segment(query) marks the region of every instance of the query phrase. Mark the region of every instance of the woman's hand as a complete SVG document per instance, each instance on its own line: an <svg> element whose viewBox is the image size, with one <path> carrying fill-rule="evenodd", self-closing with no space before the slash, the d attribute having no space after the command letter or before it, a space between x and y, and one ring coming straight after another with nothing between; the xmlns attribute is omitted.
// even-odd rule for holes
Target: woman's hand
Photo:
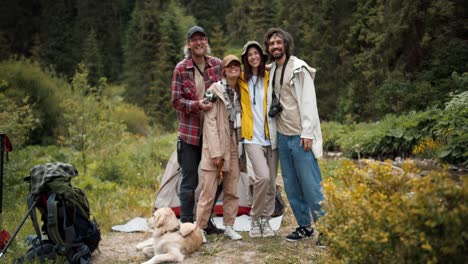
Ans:
<svg viewBox="0 0 468 264"><path fill-rule="evenodd" d="M222 168L223 168L224 160L220 157L216 157L212 159L213 163L217 166L217 177L219 177L222 181L223 177Z"/></svg>

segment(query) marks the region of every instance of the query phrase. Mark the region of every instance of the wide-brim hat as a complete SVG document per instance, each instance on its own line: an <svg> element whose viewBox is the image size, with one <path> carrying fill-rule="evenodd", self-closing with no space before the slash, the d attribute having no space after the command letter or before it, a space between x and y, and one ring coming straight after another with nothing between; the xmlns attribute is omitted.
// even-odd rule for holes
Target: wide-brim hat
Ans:
<svg viewBox="0 0 468 264"><path fill-rule="evenodd" d="M252 46L257 46L261 52L264 58L264 62L266 62L268 60L268 56L264 51L262 47L259 42L253 40L249 40L243 47L243 50L241 54L241 57L244 58L247 54L247 50Z"/></svg>

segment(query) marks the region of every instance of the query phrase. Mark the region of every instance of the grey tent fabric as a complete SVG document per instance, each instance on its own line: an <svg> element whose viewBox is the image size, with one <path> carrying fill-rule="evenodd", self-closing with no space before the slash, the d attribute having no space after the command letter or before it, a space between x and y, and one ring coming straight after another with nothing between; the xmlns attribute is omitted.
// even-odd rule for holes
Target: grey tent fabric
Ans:
<svg viewBox="0 0 468 264"><path fill-rule="evenodd" d="M181 170L177 161L177 152L174 150L166 166L165 171L160 178L160 186L154 204L154 209L165 207L173 208L176 212L180 207L180 201L178 197L178 192L182 175ZM252 202L252 194L250 190L250 186L252 183L253 176L248 173L241 173L238 185L239 207L250 210ZM215 205L222 206L222 194ZM197 187L196 194L196 200L197 202L200 190ZM248 172L252 171L250 162L248 162ZM245 212L245 210L238 210L241 212Z"/></svg>

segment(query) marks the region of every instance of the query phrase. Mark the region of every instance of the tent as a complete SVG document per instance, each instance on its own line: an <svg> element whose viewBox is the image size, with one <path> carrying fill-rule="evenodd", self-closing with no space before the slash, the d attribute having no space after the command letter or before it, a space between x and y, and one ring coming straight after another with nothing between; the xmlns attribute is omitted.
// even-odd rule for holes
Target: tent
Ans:
<svg viewBox="0 0 468 264"><path fill-rule="evenodd" d="M170 207L179 218L180 216L180 201L178 195L179 188L182 176L182 172L177 161L177 152L174 150L167 164L165 171L160 180L160 188L156 196L154 207L155 210L163 207ZM253 178L251 166L250 162L248 162L248 169L249 173L241 173L239 180L238 187L239 205L238 216L245 214L249 215L252 202L252 194L250 186ZM215 205L214 212L215 215L219 216L223 214L223 195L221 194ZM195 194L196 203L198 198L200 191L198 187Z"/></svg>

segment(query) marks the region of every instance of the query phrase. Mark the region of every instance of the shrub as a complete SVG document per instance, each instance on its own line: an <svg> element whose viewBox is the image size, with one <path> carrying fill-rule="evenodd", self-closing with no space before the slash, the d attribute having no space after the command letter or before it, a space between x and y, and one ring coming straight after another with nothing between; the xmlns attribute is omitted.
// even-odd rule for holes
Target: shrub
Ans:
<svg viewBox="0 0 468 264"><path fill-rule="evenodd" d="M407 157L411 156L413 150L417 145L426 140L435 138L434 126L440 115L440 111L436 109L432 109L424 112L414 112L400 116L388 115L380 121L375 123L362 123L350 125L342 130L344 133L339 136L336 142L343 152L345 156L355 158L358 152L363 157L389 158L398 156Z"/></svg>
<svg viewBox="0 0 468 264"><path fill-rule="evenodd" d="M455 163L462 163L466 165L468 161L468 91L453 96L452 100L447 103L444 111L437 123L436 130L438 136L445 144L439 157L445 161ZM465 78L465 82L468 82L468 74L464 74Z"/></svg>
<svg viewBox="0 0 468 264"><path fill-rule="evenodd" d="M325 151L340 151L340 146L338 143L340 136L344 134L346 129L346 126L338 123L336 122L323 122L321 125L323 140L323 147Z"/></svg>
<svg viewBox="0 0 468 264"><path fill-rule="evenodd" d="M62 98L66 98L69 92L68 85L64 80L55 77L52 73L43 71L39 66L26 60L13 61L13 60L0 62L0 82L2 82L2 91L8 99L20 108L29 105L30 111L25 109L28 119L33 114L34 121L34 125L28 127L29 132L27 140L27 143L55 143L54 139L59 125L61 114L64 111L60 104ZM17 142L26 141L22 139Z"/></svg>
<svg viewBox="0 0 468 264"><path fill-rule="evenodd" d="M464 176L458 182L445 172L432 172L424 177L416 176L418 171L412 163L407 160L402 169L392 167L389 163L369 161L361 168L350 161L337 171L334 176L323 181L325 195L324 208L327 213L317 224L329 246L330 262L345 263L464 263L466 259L466 252L468 237L464 222L468 215L468 210L465 203L468 199L468 179Z"/></svg>
<svg viewBox="0 0 468 264"><path fill-rule="evenodd" d="M142 109L136 106L126 103L122 103L118 105L115 111L118 118L126 125L129 132L133 134L147 136L150 130L149 123L149 119L145 113Z"/></svg>

